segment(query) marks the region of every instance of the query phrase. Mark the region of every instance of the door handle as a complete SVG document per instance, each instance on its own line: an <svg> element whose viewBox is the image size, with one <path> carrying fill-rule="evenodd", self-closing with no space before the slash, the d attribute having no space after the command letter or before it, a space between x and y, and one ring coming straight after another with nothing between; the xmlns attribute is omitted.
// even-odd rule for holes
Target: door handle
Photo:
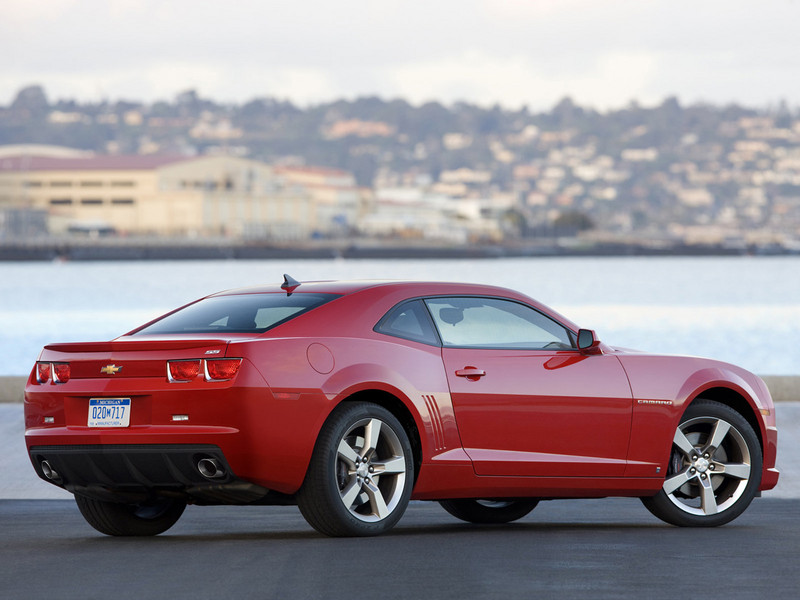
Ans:
<svg viewBox="0 0 800 600"><path fill-rule="evenodd" d="M472 381L477 381L481 377L485 376L486 372L473 366L465 366L464 368L455 371L455 375L460 377L464 377Z"/></svg>

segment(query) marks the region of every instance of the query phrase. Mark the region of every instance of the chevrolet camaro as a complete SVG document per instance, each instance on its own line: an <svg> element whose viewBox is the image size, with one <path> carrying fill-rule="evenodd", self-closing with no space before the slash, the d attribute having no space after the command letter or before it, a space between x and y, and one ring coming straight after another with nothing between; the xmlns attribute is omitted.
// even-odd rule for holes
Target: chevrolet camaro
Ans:
<svg viewBox="0 0 800 600"><path fill-rule="evenodd" d="M332 537L382 534L399 522L410 500L438 501L452 516L472 523L505 523L524 517L543 499L637 496L656 517L678 526L718 526L737 518L757 495L777 485L775 408L763 380L743 369L720 361L691 357L655 355L612 347L549 308L518 292L486 285L405 281L298 281L284 275L284 283L215 293L169 313L111 341L49 344L42 351L25 386L25 440L33 467L40 478L73 493L79 510L90 525L108 535L157 535L174 525L187 505L296 504L311 527Z"/></svg>

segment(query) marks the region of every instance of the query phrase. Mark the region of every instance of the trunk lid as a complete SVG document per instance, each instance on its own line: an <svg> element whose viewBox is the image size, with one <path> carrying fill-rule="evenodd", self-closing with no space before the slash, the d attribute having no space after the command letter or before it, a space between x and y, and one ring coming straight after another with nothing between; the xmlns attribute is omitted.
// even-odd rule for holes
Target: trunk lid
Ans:
<svg viewBox="0 0 800 600"><path fill-rule="evenodd" d="M176 339L172 337L168 339L138 339L122 338L107 342L60 343L45 346L39 360L46 362L66 362L70 364L70 379L109 378L166 377L166 362L172 360L219 358L225 357L228 340L191 337Z"/></svg>

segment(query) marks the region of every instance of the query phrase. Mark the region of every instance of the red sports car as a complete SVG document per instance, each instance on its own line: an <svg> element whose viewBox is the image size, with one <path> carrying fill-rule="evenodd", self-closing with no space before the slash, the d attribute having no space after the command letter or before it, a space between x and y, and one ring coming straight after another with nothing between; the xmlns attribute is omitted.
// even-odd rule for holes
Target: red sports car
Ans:
<svg viewBox="0 0 800 600"><path fill-rule="evenodd" d="M717 526L735 519L759 493L777 485L775 408L764 382L753 374L730 364L699 358L654 355L612 348L552 310L519 293L486 285L388 281L298 282L285 275L284 284L219 292L169 313L110 342L52 344L44 347L25 389L26 444L38 476L73 493L81 513L94 528L109 535L156 535L174 525L187 504L297 504L312 528L331 536L373 535L388 531L401 517L410 499L435 500L458 519L479 523L503 523L524 517L541 499L638 496L655 516L678 526Z"/></svg>

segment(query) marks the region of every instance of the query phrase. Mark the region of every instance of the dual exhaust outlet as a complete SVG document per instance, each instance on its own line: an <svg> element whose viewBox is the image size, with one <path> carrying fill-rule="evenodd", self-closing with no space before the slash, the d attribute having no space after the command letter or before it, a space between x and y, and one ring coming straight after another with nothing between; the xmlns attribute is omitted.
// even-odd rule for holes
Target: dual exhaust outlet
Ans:
<svg viewBox="0 0 800 600"><path fill-rule="evenodd" d="M216 458L205 457L198 460L196 464L197 471L204 477L211 480L218 479L225 477L226 473L224 468ZM48 460L42 460L40 464L41 470L44 477L51 481L58 482L61 480L61 476L52 466Z"/></svg>

